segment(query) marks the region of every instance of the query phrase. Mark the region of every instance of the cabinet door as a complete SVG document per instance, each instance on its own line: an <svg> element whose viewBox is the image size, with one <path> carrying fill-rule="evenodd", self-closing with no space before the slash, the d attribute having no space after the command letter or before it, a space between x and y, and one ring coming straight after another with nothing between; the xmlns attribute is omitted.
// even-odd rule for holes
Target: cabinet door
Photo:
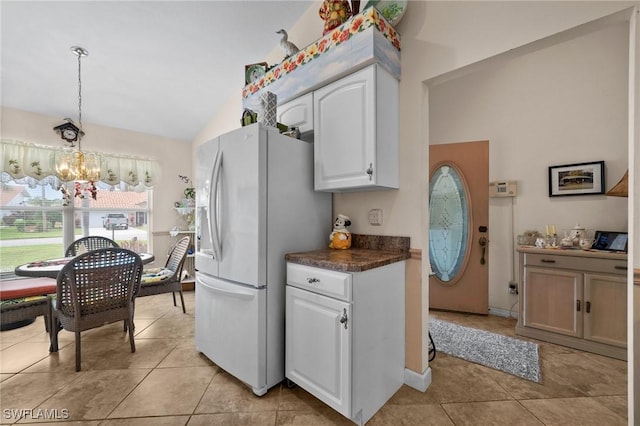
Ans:
<svg viewBox="0 0 640 426"><path fill-rule="evenodd" d="M583 287L583 274L578 272L564 271L526 266L525 271L523 290L523 300L524 304L523 321L524 326L531 327L576 337L582 337L583 331L582 299Z"/></svg>
<svg viewBox="0 0 640 426"><path fill-rule="evenodd" d="M288 102L277 107L277 121L290 127L297 127L301 133L312 132L313 130L313 93L309 93Z"/></svg>
<svg viewBox="0 0 640 426"><path fill-rule="evenodd" d="M285 373L286 377L343 415L351 418L351 337L352 333L351 304L286 285L286 350ZM342 318L347 318L346 324L340 322Z"/></svg>
<svg viewBox="0 0 640 426"><path fill-rule="evenodd" d="M376 158L375 145L376 139L375 128L376 122L375 93L375 66L371 66L321 88L314 92L314 152L315 190L326 190L359 187L375 184Z"/></svg>
<svg viewBox="0 0 640 426"><path fill-rule="evenodd" d="M627 295L626 276L613 276L601 274L585 274L585 290L584 299L585 303L584 322L584 338L590 340L621 347L627 347Z"/></svg>

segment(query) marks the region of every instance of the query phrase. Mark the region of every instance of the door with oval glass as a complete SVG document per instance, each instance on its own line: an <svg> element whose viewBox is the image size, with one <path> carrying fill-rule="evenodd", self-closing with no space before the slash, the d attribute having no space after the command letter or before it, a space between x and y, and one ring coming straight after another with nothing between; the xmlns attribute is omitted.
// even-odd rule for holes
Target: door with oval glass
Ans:
<svg viewBox="0 0 640 426"><path fill-rule="evenodd" d="M430 178L429 185L429 258L432 271L429 280L429 308L437 309L484 314L488 314L488 203L489 183L488 179L489 151L489 141L480 141L433 145L429 147Z"/></svg>

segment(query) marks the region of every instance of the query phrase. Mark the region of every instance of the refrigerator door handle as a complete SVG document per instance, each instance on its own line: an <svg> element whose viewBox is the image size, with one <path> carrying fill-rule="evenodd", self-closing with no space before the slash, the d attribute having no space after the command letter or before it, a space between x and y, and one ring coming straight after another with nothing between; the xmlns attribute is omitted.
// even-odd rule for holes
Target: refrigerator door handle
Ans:
<svg viewBox="0 0 640 426"><path fill-rule="evenodd" d="M255 292L248 291L243 289L239 287L233 290L229 290L221 288L212 284L207 283L205 280L201 279L200 284L208 290L212 291L212 292L231 297L248 300L255 298Z"/></svg>
<svg viewBox="0 0 640 426"><path fill-rule="evenodd" d="M208 188L209 192L208 197L208 205L204 206L203 210L205 219L207 223L209 231L207 236L209 244L213 253L212 257L216 260L216 255L214 247L213 235L214 229L212 226L213 222L212 217L212 201L211 203L212 196L215 196L213 182L215 174L215 166L218 155L217 151L214 160L214 166L211 170L211 174L209 182L212 182L212 185Z"/></svg>
<svg viewBox="0 0 640 426"><path fill-rule="evenodd" d="M222 152L217 151L212 174L212 182L210 198L210 206L209 225L211 230L210 234L212 238L212 246L215 259L220 260L221 254L220 240L218 230L218 196L217 198L220 182L220 174L222 166Z"/></svg>

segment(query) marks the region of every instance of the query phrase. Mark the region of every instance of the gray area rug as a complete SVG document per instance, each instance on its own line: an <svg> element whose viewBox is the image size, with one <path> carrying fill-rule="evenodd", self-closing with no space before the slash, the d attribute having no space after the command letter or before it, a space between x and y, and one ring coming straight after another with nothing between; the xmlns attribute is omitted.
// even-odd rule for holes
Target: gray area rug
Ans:
<svg viewBox="0 0 640 426"><path fill-rule="evenodd" d="M482 330L462 326L434 318L430 318L429 330L437 350L449 355L505 372L540 384L542 380L539 359L539 346L534 343L497 334Z"/></svg>

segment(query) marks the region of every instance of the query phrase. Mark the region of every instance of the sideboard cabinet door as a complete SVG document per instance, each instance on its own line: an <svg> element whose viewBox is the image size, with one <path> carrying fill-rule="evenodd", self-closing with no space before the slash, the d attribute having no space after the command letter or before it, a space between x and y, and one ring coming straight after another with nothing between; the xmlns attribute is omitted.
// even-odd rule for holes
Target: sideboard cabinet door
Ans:
<svg viewBox="0 0 640 426"><path fill-rule="evenodd" d="M527 267L525 272L524 287L524 303L523 322L524 326L531 327L576 337L582 337L583 331L583 323L582 312L584 308L582 299L583 285L583 274L579 272L558 270L549 268Z"/></svg>
<svg viewBox="0 0 640 426"><path fill-rule="evenodd" d="M584 335L585 339L616 346L627 347L627 294L626 277L601 274L585 274L585 286Z"/></svg>

